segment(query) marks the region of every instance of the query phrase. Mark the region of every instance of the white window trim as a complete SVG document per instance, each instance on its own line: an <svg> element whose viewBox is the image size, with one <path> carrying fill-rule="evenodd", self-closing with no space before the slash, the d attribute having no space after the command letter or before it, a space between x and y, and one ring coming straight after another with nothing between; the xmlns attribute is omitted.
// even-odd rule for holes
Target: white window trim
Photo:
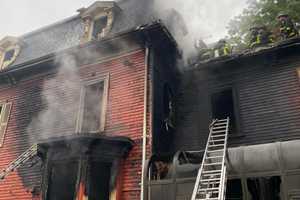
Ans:
<svg viewBox="0 0 300 200"><path fill-rule="evenodd" d="M0 102L0 107L1 105L2 109L0 113L0 123L2 126L2 119L4 115L7 108L6 107L9 103L10 105L10 109L8 111L7 115L8 117L6 123L5 130L4 128L2 137L0 134L0 147L3 147L4 142L6 133L7 131L8 124L10 119L11 110L13 105L12 102Z"/></svg>
<svg viewBox="0 0 300 200"><path fill-rule="evenodd" d="M76 129L76 133L81 134L82 132L82 128L84 109L84 100L86 92L86 86L88 86L97 83L103 82L103 99L101 107L100 121L100 125L99 130L94 133L102 132L105 130L106 116L107 107L108 99L109 79L109 74L106 74L102 76L98 76L90 80L85 80L83 81L84 83L81 89L80 94L80 101L78 113L77 118Z"/></svg>
<svg viewBox="0 0 300 200"><path fill-rule="evenodd" d="M13 46L9 46L9 47L4 49L0 54L1 54L0 57L0 68L1 70L6 68L7 67L15 61L17 56L19 55L20 50L20 46L16 45L11 45ZM8 61L4 61L5 55L7 51L11 51L9 50L13 50L15 51L13 57Z"/></svg>

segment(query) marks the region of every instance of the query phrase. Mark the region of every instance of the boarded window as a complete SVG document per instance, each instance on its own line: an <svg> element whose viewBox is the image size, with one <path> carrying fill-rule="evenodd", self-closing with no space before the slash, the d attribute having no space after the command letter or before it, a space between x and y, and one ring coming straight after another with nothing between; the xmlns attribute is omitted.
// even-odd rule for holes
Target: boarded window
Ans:
<svg viewBox="0 0 300 200"><path fill-rule="evenodd" d="M9 120L10 112L12 105L12 103L3 103L5 104L0 104L0 148L3 145L5 134L7 127L8 122Z"/></svg>
<svg viewBox="0 0 300 200"><path fill-rule="evenodd" d="M15 50L13 49L11 50L9 50L5 52L3 63L4 62L12 60L13 56L14 58Z"/></svg>
<svg viewBox="0 0 300 200"><path fill-rule="evenodd" d="M233 93L232 89L229 89L213 94L211 98L212 104L212 117L215 119L224 119L228 117L230 118L230 133L237 133L237 128L235 112L234 104Z"/></svg>
<svg viewBox="0 0 300 200"><path fill-rule="evenodd" d="M83 112L82 125L81 132L86 133L93 133L101 131L101 120L103 109L103 101L104 93L103 95L104 87L104 82L102 81L100 82L95 83L88 85L86 85L84 91L84 99Z"/></svg>
<svg viewBox="0 0 300 200"><path fill-rule="evenodd" d="M111 163L98 162L92 162L90 167L89 170L89 177L88 186L89 200L107 200L109 199L110 191L111 167Z"/></svg>
<svg viewBox="0 0 300 200"><path fill-rule="evenodd" d="M104 17L101 17L95 20L94 21L92 36L92 37L97 39L98 38L98 34L102 33L103 29L107 26L107 22L108 20L107 16L102 16Z"/></svg>
<svg viewBox="0 0 300 200"><path fill-rule="evenodd" d="M49 177L47 196L47 200L70 200L74 199L75 193L76 183L78 171L78 164L75 162L69 162L67 163L56 163L51 166Z"/></svg>

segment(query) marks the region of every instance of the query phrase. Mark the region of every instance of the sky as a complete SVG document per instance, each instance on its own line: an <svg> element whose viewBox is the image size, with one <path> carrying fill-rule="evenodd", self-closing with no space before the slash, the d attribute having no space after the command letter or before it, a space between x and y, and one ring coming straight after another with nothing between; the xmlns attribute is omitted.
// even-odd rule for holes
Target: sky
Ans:
<svg viewBox="0 0 300 200"><path fill-rule="evenodd" d="M86 7L92 4L95 0L53 0L49 1L33 0L0 0L0 22L1 26L0 31L0 39L7 35L14 36L19 36L45 26L56 22L76 14L76 10L82 7ZM206 40L212 41L225 36L226 34L226 26L230 19L240 13L246 5L247 0L156 0L161 2L160 4L167 6L171 5L173 7L179 10L179 12L184 13L184 18L189 24L188 26L192 27L191 30L197 34L199 28L201 28L201 37Z"/></svg>

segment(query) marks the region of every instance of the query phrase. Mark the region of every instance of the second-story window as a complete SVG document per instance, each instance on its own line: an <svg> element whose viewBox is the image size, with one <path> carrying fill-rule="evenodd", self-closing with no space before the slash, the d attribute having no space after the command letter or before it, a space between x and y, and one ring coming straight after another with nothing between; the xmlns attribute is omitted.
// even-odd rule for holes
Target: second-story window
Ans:
<svg viewBox="0 0 300 200"><path fill-rule="evenodd" d="M82 90L81 101L81 105L79 115L79 120L77 126L77 132L84 133L98 133L104 130L107 95L108 85L108 78L104 78L104 79L93 81L88 82L83 86Z"/></svg>
<svg viewBox="0 0 300 200"><path fill-rule="evenodd" d="M0 148L3 144L6 130L7 129L7 125L9 120L10 111L12 106L12 103L10 102L8 103L0 103Z"/></svg>
<svg viewBox="0 0 300 200"><path fill-rule="evenodd" d="M211 98L212 106L212 117L215 119L224 119L228 117L230 118L230 133L235 134L237 134L237 125L236 110L234 98L233 90L231 88L212 94Z"/></svg>

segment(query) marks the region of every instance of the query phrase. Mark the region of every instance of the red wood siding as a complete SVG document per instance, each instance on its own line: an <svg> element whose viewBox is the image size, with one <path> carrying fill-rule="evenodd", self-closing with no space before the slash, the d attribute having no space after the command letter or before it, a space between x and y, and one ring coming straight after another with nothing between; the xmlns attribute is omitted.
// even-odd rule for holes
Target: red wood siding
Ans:
<svg viewBox="0 0 300 200"><path fill-rule="evenodd" d="M144 94L145 54L144 50L138 50L122 56L100 63L80 67L79 72L81 78L87 80L102 75L109 74L109 82L108 99L105 129L105 134L111 136L127 136L136 142L128 157L123 162L122 174L121 199L125 199L132 200L139 199L140 191L142 147L143 114ZM72 91L68 88L63 88L59 81L55 81L50 85L44 83L54 78L52 73L47 75L39 76L20 82L14 86L0 89L0 100L5 101L12 101L13 105L3 146L0 150L0 168L4 168L15 158L28 148L34 137L38 136L43 130L34 130L26 131L31 122L46 106L42 97L49 90L57 89L63 94L59 94L65 102L60 102L61 106L68 106L79 103L79 90ZM14 200L18 199L23 200L32 199L31 193L27 191L33 186L40 184L40 179L39 166L31 167L25 166L20 169L12 173L4 180L0 182L0 200ZM51 132L55 133L70 134L74 134L77 109L70 109L65 117L71 119L69 124L63 127L59 126L52 128ZM123 60L129 60L133 65L128 67L123 64ZM57 80L64 80L63 74L61 77L56 77Z"/></svg>

